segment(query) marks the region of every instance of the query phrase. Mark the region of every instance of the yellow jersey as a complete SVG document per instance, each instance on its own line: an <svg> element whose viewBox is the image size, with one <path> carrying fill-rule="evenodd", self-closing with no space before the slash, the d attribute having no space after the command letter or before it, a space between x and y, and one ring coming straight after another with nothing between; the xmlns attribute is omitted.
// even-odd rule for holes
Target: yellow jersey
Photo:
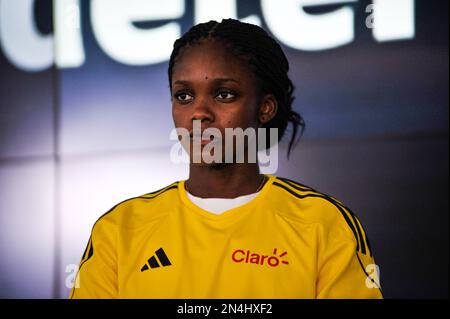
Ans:
<svg viewBox="0 0 450 319"><path fill-rule="evenodd" d="M213 299L344 298L382 298L378 272L367 236L357 217L338 200L297 182L267 174L268 180L254 199L247 203L218 215L201 209L189 200L184 185L185 181L178 181L160 190L122 201L98 219L94 226L76 277L77 284L71 291L70 298L122 298Z"/></svg>

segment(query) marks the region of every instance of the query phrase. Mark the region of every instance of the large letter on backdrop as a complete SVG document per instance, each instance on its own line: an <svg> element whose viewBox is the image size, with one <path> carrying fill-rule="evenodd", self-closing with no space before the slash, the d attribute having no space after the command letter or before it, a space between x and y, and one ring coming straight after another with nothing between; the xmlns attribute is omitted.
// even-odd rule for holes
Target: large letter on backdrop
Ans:
<svg viewBox="0 0 450 319"><path fill-rule="evenodd" d="M181 28L179 24L175 22L170 22L160 27L149 29L140 29L134 26L133 22L156 20L174 19L179 18L184 14L184 0L165 0L163 3L159 0L91 0L91 22L97 41L102 48L110 57L119 62L131 65L144 65L158 63L168 60L171 52L173 43L181 34Z"/></svg>
<svg viewBox="0 0 450 319"><path fill-rule="evenodd" d="M282 42L286 45L295 49L312 51L328 49L344 45L353 41L354 37L354 14L353 9L348 6L343 7L328 13L318 14L312 15L305 12L302 7L343 3L346 2L354 2L358 0L285 0L283 1L261 0L261 6L266 23L272 33Z"/></svg>
<svg viewBox="0 0 450 319"><path fill-rule="evenodd" d="M40 33L36 26L33 13L34 5L34 0L2 0L0 3L0 43L3 51L6 57L12 64L18 68L26 71L35 72L45 70L53 64L54 57L53 46L53 39L52 35L44 35Z"/></svg>

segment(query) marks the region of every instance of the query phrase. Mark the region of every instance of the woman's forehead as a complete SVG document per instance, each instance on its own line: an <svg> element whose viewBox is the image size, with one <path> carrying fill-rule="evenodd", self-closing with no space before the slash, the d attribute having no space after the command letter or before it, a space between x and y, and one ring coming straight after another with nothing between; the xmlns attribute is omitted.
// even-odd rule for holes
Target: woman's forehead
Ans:
<svg viewBox="0 0 450 319"><path fill-rule="evenodd" d="M173 81L176 78L185 78L187 77L200 79L201 78L235 78L244 80L252 76L249 68L246 64L243 59L238 57L232 53L230 49L218 41L204 40L200 42L186 47L177 58L173 71Z"/></svg>

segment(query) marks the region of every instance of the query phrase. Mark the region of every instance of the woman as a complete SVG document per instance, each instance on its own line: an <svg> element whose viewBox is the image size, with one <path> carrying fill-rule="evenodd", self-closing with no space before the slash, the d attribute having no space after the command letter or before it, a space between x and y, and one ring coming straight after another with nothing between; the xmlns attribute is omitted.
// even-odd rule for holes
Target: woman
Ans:
<svg viewBox="0 0 450 319"><path fill-rule="evenodd" d="M277 128L280 140L291 122L293 129L288 151L292 148L297 133L304 125L302 117L292 110L293 86L287 74L289 67L288 62L278 43L259 27L228 18L219 23L214 21L196 25L175 42L168 71L172 100L172 111L175 127L189 132L190 144L186 148L191 158L189 179L176 182L160 190L121 202L101 217L95 224L78 273L79 288L72 289L71 298L381 298L371 248L362 226L354 214L339 201L297 182L271 175L260 174L258 164L249 160L249 142L244 143L244 154L238 154L235 145L232 163L225 161L225 146L210 148L207 154L216 156L214 161L192 161L197 151L204 155L204 150L216 141L195 132L194 123L200 124L200 133L213 128L223 136L227 129ZM243 163L235 163L240 156L246 159ZM194 142L200 143L200 149L194 150Z"/></svg>

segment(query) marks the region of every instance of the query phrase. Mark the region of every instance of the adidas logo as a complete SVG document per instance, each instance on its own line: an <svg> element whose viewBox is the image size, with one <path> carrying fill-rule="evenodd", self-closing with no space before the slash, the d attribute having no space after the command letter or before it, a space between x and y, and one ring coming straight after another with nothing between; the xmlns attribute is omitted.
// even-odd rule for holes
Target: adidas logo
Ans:
<svg viewBox="0 0 450 319"><path fill-rule="evenodd" d="M147 263L141 268L141 272L148 270L150 265L150 268L157 268L161 266L158 262L159 259L159 261L163 267L172 265L171 264L171 263L164 251L163 248L160 248L156 251L155 252L156 256L153 256L148 259L148 265Z"/></svg>

